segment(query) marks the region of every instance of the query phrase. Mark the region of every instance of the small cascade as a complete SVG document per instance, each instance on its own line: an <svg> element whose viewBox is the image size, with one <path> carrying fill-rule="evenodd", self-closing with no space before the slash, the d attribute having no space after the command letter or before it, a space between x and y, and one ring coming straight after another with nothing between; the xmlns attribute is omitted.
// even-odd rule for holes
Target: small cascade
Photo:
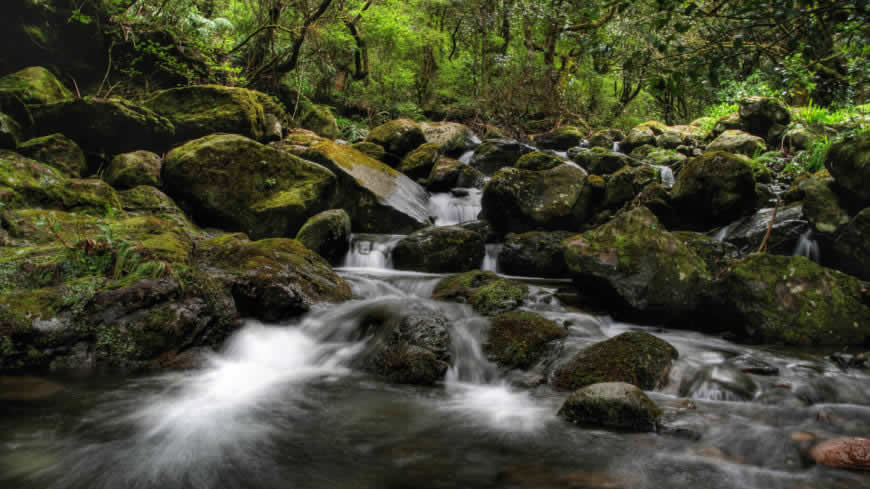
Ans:
<svg viewBox="0 0 870 489"><path fill-rule="evenodd" d="M466 164L470 164L473 157L475 153L475 150L470 150L465 152L457 159L462 163Z"/></svg>
<svg viewBox="0 0 870 489"><path fill-rule="evenodd" d="M668 187L672 187L675 183L675 179L673 171L669 166L650 165L655 168L663 184Z"/></svg>
<svg viewBox="0 0 870 489"><path fill-rule="evenodd" d="M485 257L481 269L485 271L498 272L498 257L503 248L503 244L485 244Z"/></svg>
<svg viewBox="0 0 870 489"><path fill-rule="evenodd" d="M612 152L617 153L622 153L621 148L621 144L619 141L615 141L612 146Z"/></svg>
<svg viewBox="0 0 870 489"><path fill-rule="evenodd" d="M470 138L470 142L474 145L476 146L482 144L482 141L476 134L472 133Z"/></svg>
<svg viewBox="0 0 870 489"><path fill-rule="evenodd" d="M392 252L396 245L405 236L399 235L354 234L351 239L351 245L343 263L343 267L386 269L392 269Z"/></svg>
<svg viewBox="0 0 870 489"><path fill-rule="evenodd" d="M811 229L801 235L795 248L793 255L798 256L803 256L817 263L820 263L820 247L817 241L813 238Z"/></svg>
<svg viewBox="0 0 870 489"><path fill-rule="evenodd" d="M483 192L479 189L455 189L449 193L439 193L431 195L429 203L430 214L435 216L435 226L448 226L470 221L476 220L482 208L481 200Z"/></svg>

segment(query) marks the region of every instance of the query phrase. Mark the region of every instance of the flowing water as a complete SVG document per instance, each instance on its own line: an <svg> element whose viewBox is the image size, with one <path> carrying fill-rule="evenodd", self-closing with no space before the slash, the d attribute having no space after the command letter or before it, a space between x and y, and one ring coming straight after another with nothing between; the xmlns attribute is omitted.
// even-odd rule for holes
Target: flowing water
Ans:
<svg viewBox="0 0 870 489"><path fill-rule="evenodd" d="M482 193L481 189L468 188L470 189L456 189L452 192L446 193L438 193L430 195L430 212L435 218L435 225L440 226L448 226L465 222L477 220L482 207L481 203Z"/></svg>
<svg viewBox="0 0 870 489"><path fill-rule="evenodd" d="M819 243L812 237L812 230L810 229L801 235L795 249L793 254L799 256L803 256L817 263L819 263L821 259L821 253Z"/></svg>

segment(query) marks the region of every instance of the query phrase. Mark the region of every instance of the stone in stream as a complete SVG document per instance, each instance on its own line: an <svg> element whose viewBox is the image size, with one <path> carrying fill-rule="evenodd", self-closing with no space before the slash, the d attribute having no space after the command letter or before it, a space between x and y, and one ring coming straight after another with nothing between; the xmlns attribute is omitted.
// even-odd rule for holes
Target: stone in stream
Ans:
<svg viewBox="0 0 870 489"><path fill-rule="evenodd" d="M625 155L620 153L615 153L607 149L594 147L586 151L578 153L575 160L579 165L592 174L599 175L606 175L617 172L626 166L638 166L640 163Z"/></svg>
<svg viewBox="0 0 870 489"><path fill-rule="evenodd" d="M821 443L812 448L810 452L813 459L820 464L833 467L860 470L870 470L870 439L866 438L852 437L854 438L841 438L829 440Z"/></svg>
<svg viewBox="0 0 870 489"><path fill-rule="evenodd" d="M573 392L558 411L558 415L570 422L581 426L596 427L643 432L655 431L662 414L662 410L637 387L624 382L608 382L589 385Z"/></svg>
<svg viewBox="0 0 870 489"><path fill-rule="evenodd" d="M766 150L766 146L762 138L737 130L728 130L719 135L716 139L707 146L707 151L724 151L729 153L746 155L751 157Z"/></svg>
<svg viewBox="0 0 870 489"><path fill-rule="evenodd" d="M659 183L659 179L658 174L653 167L646 165L642 165L636 167L626 166L612 174L605 177L606 183L605 195L602 207L610 209L616 209L621 207L626 203L633 200L647 185Z"/></svg>
<svg viewBox="0 0 870 489"><path fill-rule="evenodd" d="M423 184L430 192L446 192L456 188L482 188L485 181L485 175L474 167L463 163L453 159L441 157L436 163Z"/></svg>
<svg viewBox="0 0 870 489"><path fill-rule="evenodd" d="M677 350L667 342L645 332L628 332L587 347L554 371L552 381L554 387L561 390L573 390L592 384L607 382L626 382L647 390L652 390L664 387L667 383L672 363L678 356Z"/></svg>
<svg viewBox="0 0 870 489"><path fill-rule="evenodd" d="M705 153L701 156L689 159L679 174L672 192L674 206L679 210L684 226L706 230L715 226L727 224L742 216L750 214L754 210L756 203L755 181L752 168L746 161L732 154L719 151Z"/></svg>
<svg viewBox="0 0 870 489"><path fill-rule="evenodd" d="M718 240L706 234L688 231L675 231L672 234L682 241L704 261L712 276L719 276L720 272L724 270L730 262L740 258L741 254L737 247L730 243Z"/></svg>
<svg viewBox="0 0 870 489"><path fill-rule="evenodd" d="M825 160L825 167L833 177L840 190L859 208L870 206L870 131L863 134L845 139L832 145L826 155Z"/></svg>
<svg viewBox="0 0 870 489"><path fill-rule="evenodd" d="M438 282L433 292L433 299L437 300L467 303L471 305L474 310L481 314L491 316L516 309L521 306L529 294L528 286L520 282L503 278L492 272L476 270L447 277Z"/></svg>
<svg viewBox="0 0 870 489"><path fill-rule="evenodd" d="M162 180L161 175L163 163L159 155L145 151L136 151L115 156L106 170L104 178L108 183L117 189L129 189L141 185L148 185L160 188Z"/></svg>
<svg viewBox="0 0 870 489"><path fill-rule="evenodd" d="M393 262L397 269L436 273L450 273L463 272L480 267L485 254L484 237L480 233L457 226L438 227L434 226L416 231L399 241L393 251Z"/></svg>
<svg viewBox="0 0 870 489"><path fill-rule="evenodd" d="M342 209L334 209L332 210L324 211L308 219L296 235L296 239L309 249L317 253L332 263L339 263L344 257L349 249L351 237L351 221L349 215Z"/></svg>
<svg viewBox="0 0 870 489"><path fill-rule="evenodd" d="M440 153L454 157L458 156L464 152L473 148L476 146L474 135L470 128L462 124L451 122L435 122L431 123L421 123L420 125L427 143L431 143L436 145Z"/></svg>
<svg viewBox="0 0 870 489"><path fill-rule="evenodd" d="M407 154L426 142L424 133L420 125L409 119L398 119L386 123L372 129L365 140L380 145L385 149L386 153L385 160L392 165L398 164Z"/></svg>
<svg viewBox="0 0 870 489"><path fill-rule="evenodd" d="M591 134L588 139L589 147L597 147L611 150L616 142L624 140L625 136L623 132L617 129L605 129L607 130L597 131Z"/></svg>
<svg viewBox="0 0 870 489"><path fill-rule="evenodd" d="M835 184L831 178L820 175L815 175L797 182L783 195L783 200L787 202L802 202L803 214L812 226L814 233L824 236L830 236L849 220L849 216L844 207L842 200L835 191Z"/></svg>
<svg viewBox="0 0 870 489"><path fill-rule="evenodd" d="M647 154L643 159L647 163L657 166L678 167L684 163L688 159L687 156L673 149L654 149Z"/></svg>
<svg viewBox="0 0 870 489"><path fill-rule="evenodd" d="M87 173L88 167L84 153L78 145L73 141L61 134L54 134L32 139L21 143L16 151L23 155L51 166L59 170L68 176L75 178L83 176Z"/></svg>
<svg viewBox="0 0 870 489"><path fill-rule="evenodd" d="M508 275L532 277L563 278L568 276L562 252L562 242L575 234L565 231L558 231L548 232L535 231L527 233L507 235L502 251L498 256L498 264L499 270Z"/></svg>
<svg viewBox="0 0 870 489"><path fill-rule="evenodd" d="M767 252L775 254L792 255L800 238L809 228L809 224L803 218L803 206L799 204L794 204L778 208L771 232L767 242ZM722 230L722 241L734 245L742 256L744 256L757 251L767 234L774 212L774 208L766 208L732 223Z"/></svg>
<svg viewBox="0 0 870 489"><path fill-rule="evenodd" d="M533 152L535 149L516 140L500 139L488 139L481 144L476 150L471 161L471 165L478 169L486 175L492 175L500 169L507 167L513 167L523 155Z"/></svg>
<svg viewBox="0 0 870 489"><path fill-rule="evenodd" d="M680 396L698 399L725 401L751 401L759 391L759 386L750 376L742 371L732 367L716 365L702 368L693 376L689 379L684 379L679 388Z"/></svg>
<svg viewBox="0 0 870 489"><path fill-rule="evenodd" d="M513 311L500 314L492 318L484 350L500 366L510 368L528 368L540 359L546 351L551 342L566 337L568 332L552 321L538 314L527 311Z"/></svg>
<svg viewBox="0 0 870 489"><path fill-rule="evenodd" d="M436 163L440 158L441 155L437 145L433 143L426 143L409 153L395 168L415 181L426 178L431 172Z"/></svg>
<svg viewBox="0 0 870 489"><path fill-rule="evenodd" d="M583 135L578 128L571 126L564 126L552 130L546 133L537 135L533 137L534 144L540 148L558 150L564 151L579 145L584 139Z"/></svg>
<svg viewBox="0 0 870 489"><path fill-rule="evenodd" d="M564 159L550 153L536 152L524 154L517 162L515 167L519 169L535 171L549 170L566 162Z"/></svg>

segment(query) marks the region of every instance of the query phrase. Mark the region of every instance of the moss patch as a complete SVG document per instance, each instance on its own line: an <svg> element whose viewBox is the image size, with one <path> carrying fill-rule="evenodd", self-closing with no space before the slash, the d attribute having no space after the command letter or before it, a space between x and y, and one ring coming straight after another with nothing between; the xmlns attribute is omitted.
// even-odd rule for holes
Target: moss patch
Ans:
<svg viewBox="0 0 870 489"><path fill-rule="evenodd" d="M535 313L524 311L515 311L499 314L492 319L485 350L501 366L512 368L528 368L541 358L550 342L565 337L568 333L551 321Z"/></svg>

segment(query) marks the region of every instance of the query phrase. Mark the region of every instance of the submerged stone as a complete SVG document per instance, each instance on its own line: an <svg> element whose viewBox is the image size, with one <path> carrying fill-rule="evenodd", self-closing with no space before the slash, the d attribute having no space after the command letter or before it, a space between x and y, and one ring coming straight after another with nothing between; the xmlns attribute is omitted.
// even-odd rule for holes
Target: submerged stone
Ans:
<svg viewBox="0 0 870 489"><path fill-rule="evenodd" d="M570 422L582 426L644 432L655 431L662 414L661 409L638 388L630 384L619 382L609 382L590 385L572 393L559 410L558 415Z"/></svg>

